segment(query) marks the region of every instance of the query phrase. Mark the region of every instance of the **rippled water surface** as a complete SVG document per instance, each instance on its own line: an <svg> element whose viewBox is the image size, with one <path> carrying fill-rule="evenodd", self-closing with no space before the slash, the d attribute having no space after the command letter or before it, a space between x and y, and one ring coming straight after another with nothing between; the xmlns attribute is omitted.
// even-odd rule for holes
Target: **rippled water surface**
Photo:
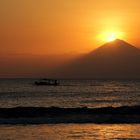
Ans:
<svg viewBox="0 0 140 140"><path fill-rule="evenodd" d="M86 106L95 108L95 107L118 106L122 106L140 105L140 81L136 80L126 81L120 80L122 81L116 80L118 81L110 80L81 80L83 81L77 80L60 80L60 86L36 86L32 83L34 83L35 79L0 79L0 107L9 107L26 106L30 106L37 107L35 106L46 107L54 106L61 107L81 107ZM0 140L97 140L140 140L140 124L116 124L112 125L108 124L100 125L102 124L55 124L53 125L0 125Z"/></svg>
<svg viewBox="0 0 140 140"><path fill-rule="evenodd" d="M33 125L27 126L29 125L21 126L9 126L0 126L0 139L3 140L139 140L140 138L140 125L130 125L126 124L120 125L122 124L112 125L105 125L85 124L66 124L68 125L62 124L58 124L60 125Z"/></svg>
<svg viewBox="0 0 140 140"><path fill-rule="evenodd" d="M40 106L47 107L51 106L66 107L79 107L83 106L92 107L118 106L131 105L139 105L140 103L140 81L136 80L127 81L123 80L116 80L118 81L110 80L61 80L60 82L60 86L36 86L33 84L35 80L36 79L0 79L0 107L5 107L26 106Z"/></svg>

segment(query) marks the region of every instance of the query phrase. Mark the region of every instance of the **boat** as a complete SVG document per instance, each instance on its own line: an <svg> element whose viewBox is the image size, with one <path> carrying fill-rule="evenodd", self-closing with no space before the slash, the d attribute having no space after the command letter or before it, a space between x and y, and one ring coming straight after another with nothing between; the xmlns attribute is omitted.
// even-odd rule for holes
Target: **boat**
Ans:
<svg viewBox="0 0 140 140"><path fill-rule="evenodd" d="M47 86L58 86L59 84L58 80L52 79L42 79L38 81L34 81L36 82L33 84L40 86L46 85Z"/></svg>

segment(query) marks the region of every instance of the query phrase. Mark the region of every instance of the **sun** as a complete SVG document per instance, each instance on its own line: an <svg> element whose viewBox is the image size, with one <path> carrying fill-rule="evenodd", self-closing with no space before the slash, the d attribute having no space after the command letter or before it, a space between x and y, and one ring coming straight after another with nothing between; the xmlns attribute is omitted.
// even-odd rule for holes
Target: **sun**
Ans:
<svg viewBox="0 0 140 140"><path fill-rule="evenodd" d="M98 40L105 42L111 42L117 39L122 39L123 37L123 32L113 31L104 31L106 32L102 32L102 33L98 35Z"/></svg>
<svg viewBox="0 0 140 140"><path fill-rule="evenodd" d="M111 42L117 39L118 38L116 33L108 33L107 35L106 33L106 38L104 39L108 42Z"/></svg>

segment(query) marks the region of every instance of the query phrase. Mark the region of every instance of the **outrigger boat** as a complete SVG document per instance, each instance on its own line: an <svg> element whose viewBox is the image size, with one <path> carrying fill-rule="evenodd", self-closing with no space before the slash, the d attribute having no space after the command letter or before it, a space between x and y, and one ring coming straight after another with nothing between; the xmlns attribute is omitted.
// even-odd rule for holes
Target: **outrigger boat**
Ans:
<svg viewBox="0 0 140 140"><path fill-rule="evenodd" d="M37 85L42 86L44 85L49 86L58 86L59 84L58 80L50 79L42 79L38 81L34 81L36 82L33 84Z"/></svg>

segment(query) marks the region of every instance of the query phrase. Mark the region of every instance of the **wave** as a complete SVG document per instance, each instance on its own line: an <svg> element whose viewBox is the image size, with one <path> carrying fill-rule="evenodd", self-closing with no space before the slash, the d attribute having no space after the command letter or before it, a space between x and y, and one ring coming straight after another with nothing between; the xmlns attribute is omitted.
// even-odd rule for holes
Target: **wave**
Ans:
<svg viewBox="0 0 140 140"><path fill-rule="evenodd" d="M48 108L42 107L25 107L7 108L0 108L0 124L46 124L65 123L140 123L140 106L130 106L132 107L126 106L122 106L124 107L114 107L94 108L89 108L85 107L81 108L69 108L49 107Z"/></svg>

